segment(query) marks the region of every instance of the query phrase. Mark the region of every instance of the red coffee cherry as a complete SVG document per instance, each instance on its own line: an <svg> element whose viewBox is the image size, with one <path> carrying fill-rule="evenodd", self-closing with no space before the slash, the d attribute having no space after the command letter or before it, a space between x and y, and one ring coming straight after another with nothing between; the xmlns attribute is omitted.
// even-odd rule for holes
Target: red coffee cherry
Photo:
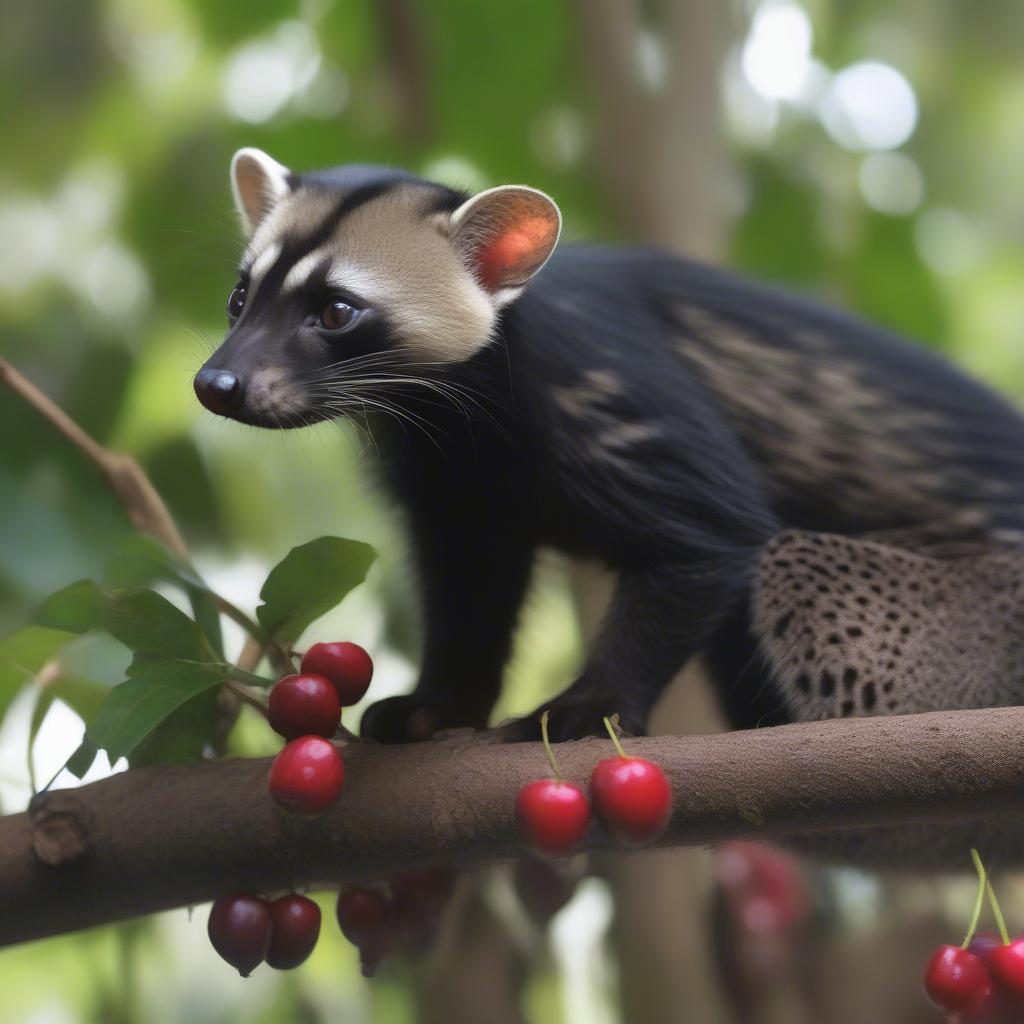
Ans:
<svg viewBox="0 0 1024 1024"><path fill-rule="evenodd" d="M305 735L316 735L328 738L333 737L340 722L341 708L337 693L332 683L323 676L308 673L288 675L279 680L270 691L268 705L268 719L271 726L278 734L289 740Z"/></svg>
<svg viewBox="0 0 1024 1024"><path fill-rule="evenodd" d="M314 673L325 677L335 686L342 707L354 705L365 696L373 675L373 661L362 647L350 642L316 643L306 653L301 662L302 673Z"/></svg>
<svg viewBox="0 0 1024 1024"><path fill-rule="evenodd" d="M393 949L395 940L395 908L392 900L377 890L363 887L352 887L340 892L337 905L337 917L343 935L359 949L362 974L369 979L375 975L381 963Z"/></svg>
<svg viewBox="0 0 1024 1024"><path fill-rule="evenodd" d="M672 800L671 789L660 767L646 759L620 756L601 760L593 770L590 789L595 811L607 831L615 838L631 844L643 844L651 842L661 834L668 822Z"/></svg>
<svg viewBox="0 0 1024 1024"><path fill-rule="evenodd" d="M556 856L568 854L583 837L589 828L591 816L589 801L581 789L572 783L545 778L522 786L517 796L515 810L519 835L526 844L540 852Z"/></svg>
<svg viewBox="0 0 1024 1024"><path fill-rule="evenodd" d="M266 954L266 961L270 967L280 970L292 969L303 963L313 951L319 935L321 923L321 912L319 906L309 898L295 893L275 899L270 905L272 927L270 944Z"/></svg>
<svg viewBox="0 0 1024 1024"><path fill-rule="evenodd" d="M1019 937L1005 945L1000 945L989 952L986 962L989 970L1000 991L1017 1007L1024 1007L1024 937Z"/></svg>
<svg viewBox="0 0 1024 1024"><path fill-rule="evenodd" d="M216 952L226 961L237 969L242 977L247 977L265 958L271 939L272 918L269 904L264 900L248 894L238 893L216 900L212 906L208 922L208 936Z"/></svg>
<svg viewBox="0 0 1024 1024"><path fill-rule="evenodd" d="M944 944L936 950L927 967L924 978L924 985L927 995L936 1006L950 1014L963 1012L971 1014L988 999L991 988L989 974L980 958L960 947Z"/></svg>
<svg viewBox="0 0 1024 1024"><path fill-rule="evenodd" d="M337 903L337 917L342 934L353 944L361 948L370 945L380 945L384 939L390 938L394 915L394 908L390 899L375 889L357 886L345 889L339 895Z"/></svg>
<svg viewBox="0 0 1024 1024"><path fill-rule="evenodd" d="M333 806L341 792L344 780L344 763L338 750L327 740L318 736L303 736L289 742L274 759L270 767L268 779L270 794L277 803L288 810L300 815L313 816L324 812Z"/></svg>

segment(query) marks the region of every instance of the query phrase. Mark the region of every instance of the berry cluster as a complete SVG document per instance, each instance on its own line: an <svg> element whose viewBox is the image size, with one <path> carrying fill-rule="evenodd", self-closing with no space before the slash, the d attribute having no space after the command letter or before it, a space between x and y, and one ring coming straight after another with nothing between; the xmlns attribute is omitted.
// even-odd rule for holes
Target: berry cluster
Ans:
<svg viewBox="0 0 1024 1024"><path fill-rule="evenodd" d="M262 962L278 970L292 969L304 962L313 950L319 935L321 920L320 910L316 903L302 895L291 894L269 901L249 894L237 893L217 900L212 907L208 923L208 933L211 943L220 956L246 977Z"/></svg>
<svg viewBox="0 0 1024 1024"><path fill-rule="evenodd" d="M970 926L962 946L942 945L935 951L925 971L924 980L925 991L933 1003L947 1014L958 1015L958 1020L966 1022L1000 1019L1020 1020L1024 1015L1024 937L1010 940L1000 908L977 851L971 852L979 878L978 893ZM999 933L975 932L986 892L999 928Z"/></svg>
<svg viewBox="0 0 1024 1024"><path fill-rule="evenodd" d="M339 797L344 781L344 762L331 740L339 727L342 707L357 703L367 692L373 673L372 659L361 647L351 643L322 643L312 646L302 660L299 673L283 677L271 689L268 704L268 723L288 742L272 762L268 779L270 794L277 803L295 813L310 817L328 810ZM208 936L218 954L246 977L263 961L278 970L292 969L305 961L315 946L322 922L319 907L305 896L290 894L271 901L243 892L220 898L213 904L208 924Z"/></svg>
<svg viewBox="0 0 1024 1024"><path fill-rule="evenodd" d="M342 708L357 703L365 694L372 678L373 664L368 654L358 644L342 643L317 643L302 657L300 673L285 676L274 685L269 694L268 720L272 728L288 741L271 765L268 781L271 795L277 803L296 814L313 816L328 810L336 801L342 789L345 772L342 757L331 741L339 726Z"/></svg>
<svg viewBox="0 0 1024 1024"><path fill-rule="evenodd" d="M795 857L767 843L750 841L730 841L716 848L714 859L716 878L719 884L723 907L732 923L745 934L767 937L785 936L793 933L808 921L813 908L799 864Z"/></svg>
<svg viewBox="0 0 1024 1024"><path fill-rule="evenodd" d="M386 883L372 883L348 887L339 894L337 905L337 917L342 934L359 950L363 975L370 978L376 973L382 961L397 947L418 951L427 945L437 930L441 913L453 889L454 877L450 869L443 867L395 873Z"/></svg>
<svg viewBox="0 0 1024 1024"><path fill-rule="evenodd" d="M270 691L268 722L288 742L272 762L269 774L269 793L278 804L299 815L312 816L328 810L340 796L345 774L344 762L331 740L339 728L342 708L360 701L368 689L374 668L368 654L353 643L315 644L302 659L300 672L281 678ZM398 872L386 880L347 887L338 895L337 916L342 933L359 951L364 975L371 978L394 949L421 950L435 933L455 880L450 868ZM217 900L211 911L208 930L213 947L246 978L263 961L280 970L301 965L314 948L320 930L320 910L305 896L287 895L271 902L250 894L239 893ZM624 843L649 843L663 831L670 813L673 794L659 766L625 754L609 719L604 721L619 755L599 761L592 772L590 790L594 812L610 836ZM518 794L514 811L522 838L536 851L551 855L567 854L586 835L591 823L591 802L580 788L562 780L547 736L547 713L541 718L544 743L554 776L525 785ZM546 862L530 859L518 865L515 882L526 909L539 924L546 924L571 896L576 881Z"/></svg>
<svg viewBox="0 0 1024 1024"><path fill-rule="evenodd" d="M660 767L647 760L626 756L609 720L604 721L619 755L599 762L592 771L590 791L596 816L610 836L623 843L639 845L651 842L659 836L668 822L672 800L671 788ZM547 711L541 720L543 740L554 778L534 781L522 787L516 799L516 817L520 838L537 852L555 856L568 854L589 830L591 818L591 803L581 788L561 778L547 734Z"/></svg>

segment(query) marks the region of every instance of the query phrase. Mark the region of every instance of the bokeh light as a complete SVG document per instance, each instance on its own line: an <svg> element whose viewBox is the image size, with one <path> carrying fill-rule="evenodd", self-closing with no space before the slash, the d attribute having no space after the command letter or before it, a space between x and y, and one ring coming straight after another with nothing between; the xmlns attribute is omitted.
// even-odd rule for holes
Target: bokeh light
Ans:
<svg viewBox="0 0 1024 1024"><path fill-rule="evenodd" d="M831 137L845 148L857 151L870 151L894 149L904 144L912 135L917 123L918 106L914 91L904 76L895 68L877 61L864 61L852 65L836 73L821 102L820 115L824 126Z"/></svg>
<svg viewBox="0 0 1024 1024"><path fill-rule="evenodd" d="M758 7L753 17L750 32L742 50L741 62L744 74L752 86L763 96L770 99L792 99L800 95L810 68L811 50L813 35L810 19L801 5L785 0L772 0Z"/></svg>

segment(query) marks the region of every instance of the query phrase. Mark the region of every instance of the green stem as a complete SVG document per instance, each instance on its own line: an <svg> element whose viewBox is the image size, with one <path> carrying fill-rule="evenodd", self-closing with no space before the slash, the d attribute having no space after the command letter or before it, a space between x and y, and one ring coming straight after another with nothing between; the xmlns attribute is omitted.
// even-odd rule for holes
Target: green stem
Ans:
<svg viewBox="0 0 1024 1024"><path fill-rule="evenodd" d="M1004 918L994 892L994 890L990 882L986 880L986 885L989 901L996 919L998 928L1003 945L1009 945L1010 941Z"/></svg>
<svg viewBox="0 0 1024 1024"><path fill-rule="evenodd" d="M973 911L969 926L961 948L967 949L975 934L979 920L985 894L987 882L987 877L985 869L977 850L972 848L970 852L976 870L978 874L978 889Z"/></svg>
<svg viewBox="0 0 1024 1024"><path fill-rule="evenodd" d="M549 711L543 711L541 718L541 723L542 739L549 762L551 766L554 778L556 782L561 781L558 765L549 740L548 729Z"/></svg>
<svg viewBox="0 0 1024 1024"><path fill-rule="evenodd" d="M225 665L225 675L240 682L265 689L274 685L275 680L250 672L235 665Z"/></svg>
<svg viewBox="0 0 1024 1024"><path fill-rule="evenodd" d="M210 591L211 596L220 611L232 620L264 646L274 669L282 675L294 672L294 666L288 651L273 639L260 625L232 603L220 595Z"/></svg>
<svg viewBox="0 0 1024 1024"><path fill-rule="evenodd" d="M267 700L260 691L253 692L251 687L230 679L226 683L226 688L242 702L250 705L266 718L268 714Z"/></svg>
<svg viewBox="0 0 1024 1024"><path fill-rule="evenodd" d="M620 757L626 758L627 756L622 746L609 718L608 717L604 717L603 721L614 745Z"/></svg>

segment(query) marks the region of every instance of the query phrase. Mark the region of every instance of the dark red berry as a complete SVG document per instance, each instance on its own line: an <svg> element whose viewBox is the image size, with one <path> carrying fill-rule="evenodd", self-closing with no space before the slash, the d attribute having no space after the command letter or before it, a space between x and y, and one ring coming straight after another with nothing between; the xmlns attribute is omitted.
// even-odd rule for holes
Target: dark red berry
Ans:
<svg viewBox="0 0 1024 1024"><path fill-rule="evenodd" d="M1001 992L1017 1006L1024 1005L1024 937L1020 937L1005 945L1001 945L989 952L987 959L988 969Z"/></svg>
<svg viewBox="0 0 1024 1024"><path fill-rule="evenodd" d="M248 894L234 894L218 899L212 906L208 923L208 934L213 947L222 958L237 969L242 977L247 977L265 958L271 938L272 919L270 906L266 901Z"/></svg>
<svg viewBox="0 0 1024 1024"><path fill-rule="evenodd" d="M650 842L661 834L667 824L671 810L672 796L670 787L660 767L646 759L629 757L613 757L601 761L595 766L591 778L591 794L595 811L609 834L622 841L639 844Z"/></svg>
<svg viewBox="0 0 1024 1024"><path fill-rule="evenodd" d="M741 927L752 932L767 933L782 933L802 925L810 915L811 907L809 895L800 867L795 858L770 844L750 841L729 841L715 850L716 873L723 890L727 908Z"/></svg>
<svg viewBox="0 0 1024 1024"><path fill-rule="evenodd" d="M270 904L272 923L271 941L265 958L270 967L280 970L292 969L304 962L314 949L320 932L321 914L319 906L307 897L295 894L279 897Z"/></svg>
<svg viewBox="0 0 1024 1024"><path fill-rule="evenodd" d="M378 890L362 887L350 887L339 893L337 904L337 916L341 932L352 944L382 956L390 946L394 919L394 907L391 900Z"/></svg>
<svg viewBox="0 0 1024 1024"><path fill-rule="evenodd" d="M446 865L395 873L389 880L394 901L396 930L405 947L414 952L427 949L439 928L443 911L454 886L454 873Z"/></svg>
<svg viewBox="0 0 1024 1024"><path fill-rule="evenodd" d="M540 926L546 926L552 919L571 899L576 887L576 878L565 871L560 863L533 857L525 857L516 862L513 877L515 890L527 914Z"/></svg>
<svg viewBox="0 0 1024 1024"><path fill-rule="evenodd" d="M339 894L337 905L337 915L340 928L347 939L355 945L362 945L378 934L393 918L393 907L390 900L378 890L361 887L352 887L344 890Z"/></svg>
<svg viewBox="0 0 1024 1024"><path fill-rule="evenodd" d="M588 831L591 815L589 802L583 791L577 786L569 782L544 779L523 785L518 794L515 805L517 826L521 839L529 846L541 852L555 856L569 853Z"/></svg>
<svg viewBox="0 0 1024 1024"><path fill-rule="evenodd" d="M447 900L453 888L455 877L453 872L448 866L435 866L426 868L397 872L390 877L390 885L397 907L423 906L442 907Z"/></svg>
<svg viewBox="0 0 1024 1024"><path fill-rule="evenodd" d="M293 739L305 735L316 735L329 738L334 736L340 721L341 707L336 690L329 680L320 675L307 673L284 676L271 688L269 696L268 719L271 726L277 733L287 739Z"/></svg>
<svg viewBox="0 0 1024 1024"><path fill-rule="evenodd" d="M343 707L356 704L367 693L373 674L373 661L362 647L350 642L332 643L317 643L307 651L301 662L301 671L323 675L333 684Z"/></svg>
<svg viewBox="0 0 1024 1024"><path fill-rule="evenodd" d="M274 800L287 809L300 815L311 816L325 812L336 802L344 783L344 763L338 750L327 740L318 736L303 736L289 742L274 759L269 770L269 790Z"/></svg>
<svg viewBox="0 0 1024 1024"><path fill-rule="evenodd" d="M967 950L951 945L943 945L936 950L927 967L924 978L925 991L934 1004L947 1013L972 1012L979 1008L987 997L991 985L989 974L980 958Z"/></svg>

